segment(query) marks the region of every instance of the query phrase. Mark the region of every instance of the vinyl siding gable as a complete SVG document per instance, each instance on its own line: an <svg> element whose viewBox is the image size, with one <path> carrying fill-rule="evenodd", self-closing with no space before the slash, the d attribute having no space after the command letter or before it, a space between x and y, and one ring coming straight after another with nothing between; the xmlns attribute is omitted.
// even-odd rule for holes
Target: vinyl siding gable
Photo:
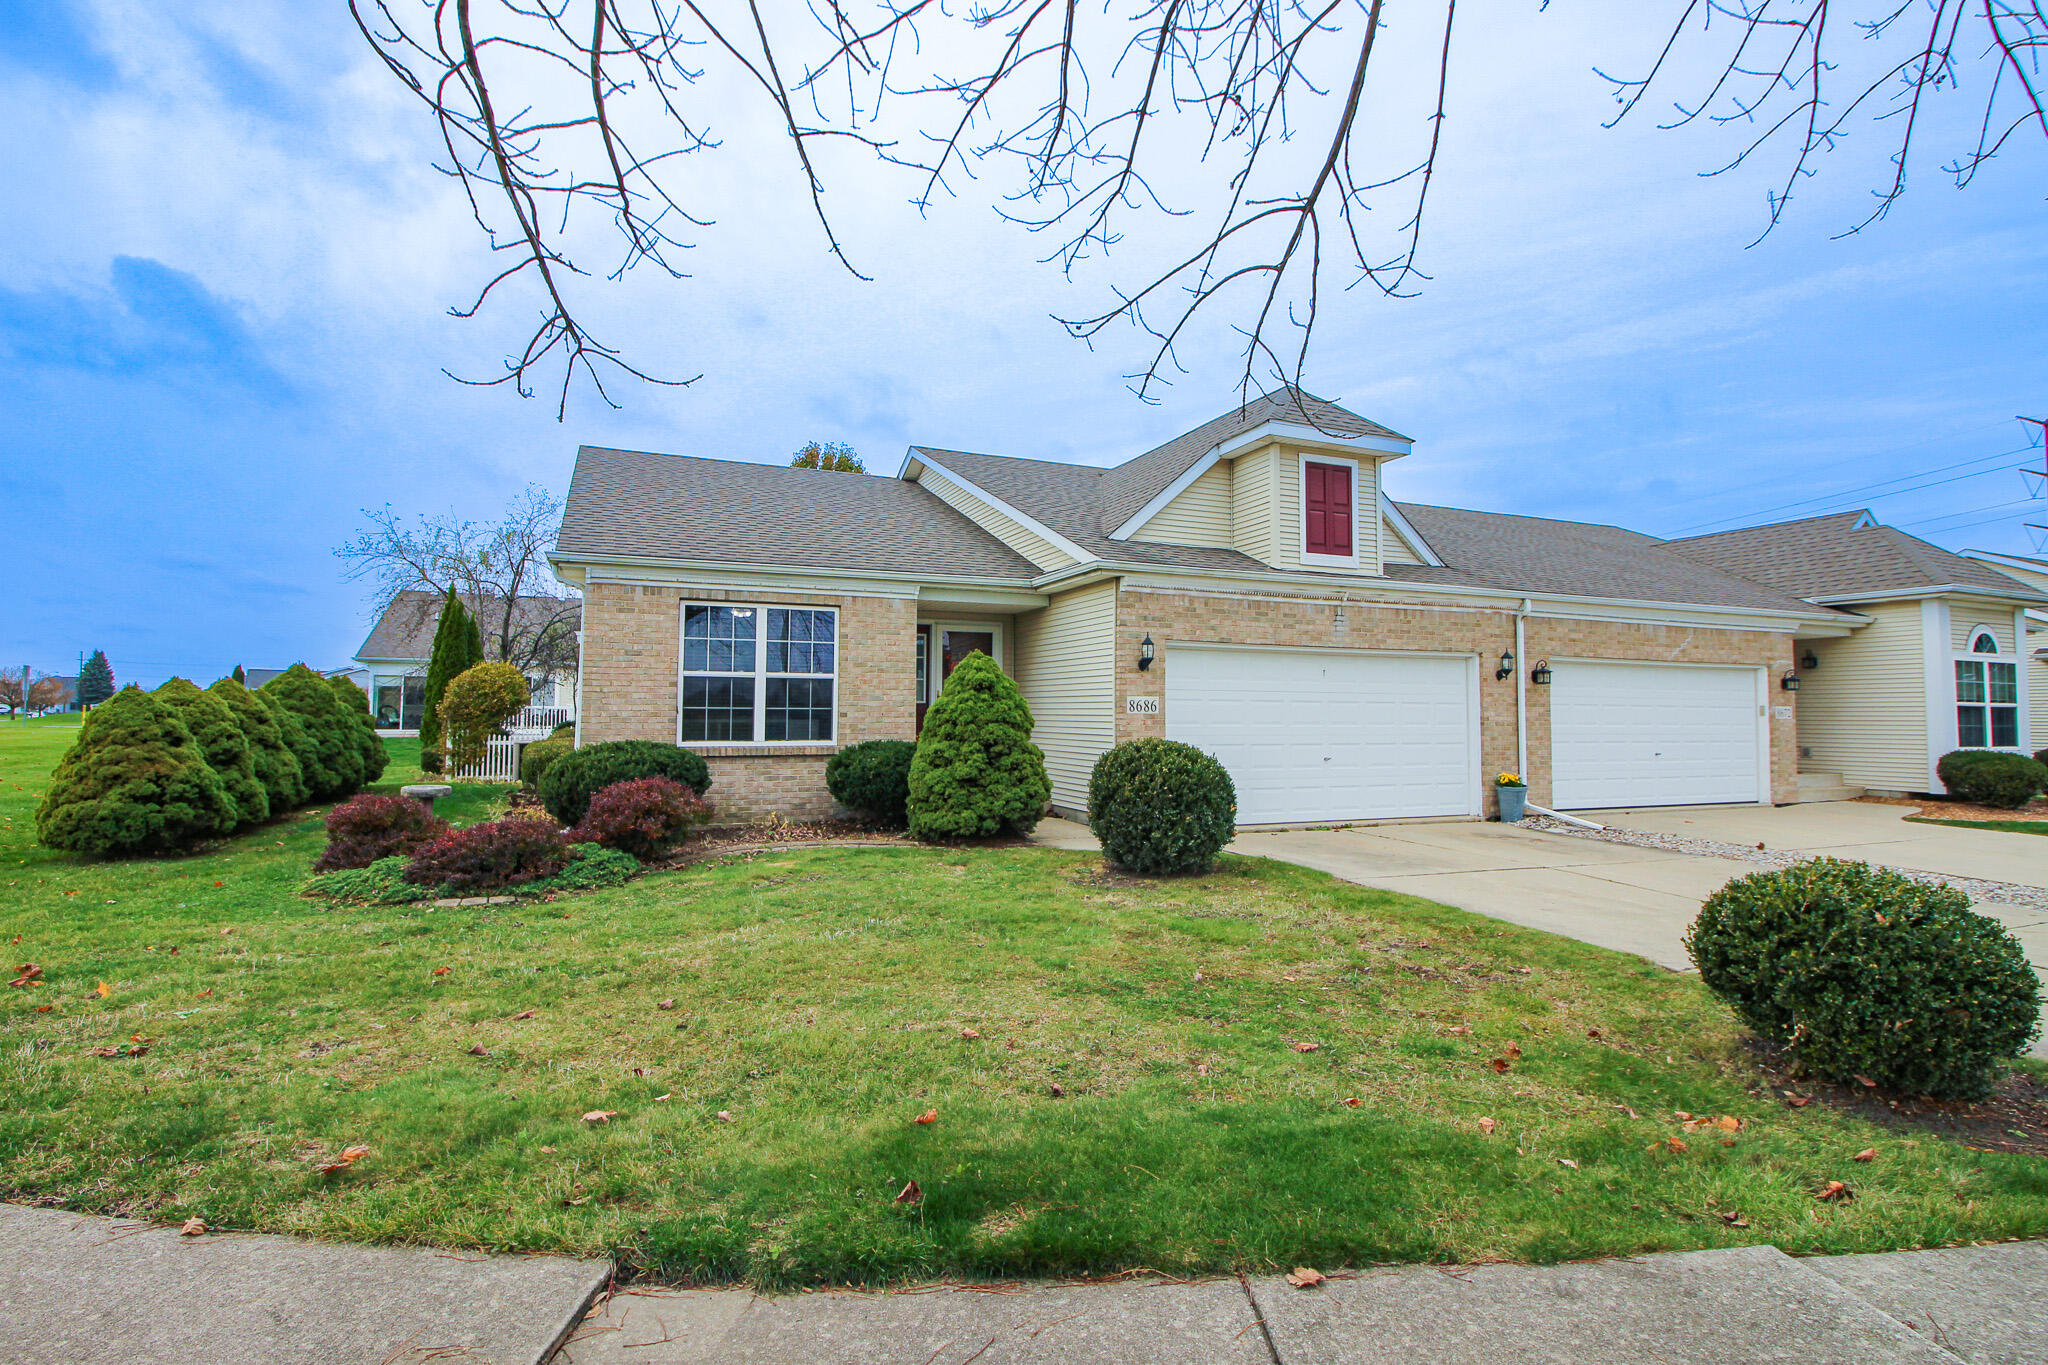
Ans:
<svg viewBox="0 0 2048 1365"><path fill-rule="evenodd" d="M1171 544L1228 548L1234 547L1234 499L1233 476L1229 463L1220 460L1158 511L1131 538L1135 540Z"/></svg>
<svg viewBox="0 0 2048 1365"><path fill-rule="evenodd" d="M925 468L916 478L921 485L1044 571L1065 567L1079 561L1008 515L989 505L971 491L931 468Z"/></svg>
<svg viewBox="0 0 2048 1365"><path fill-rule="evenodd" d="M1015 617L1013 674L1034 716L1033 740L1044 752L1055 805L1085 811L1089 780L1095 760L1115 743L1115 642L1117 581L1111 580L1055 596L1046 607Z"/></svg>

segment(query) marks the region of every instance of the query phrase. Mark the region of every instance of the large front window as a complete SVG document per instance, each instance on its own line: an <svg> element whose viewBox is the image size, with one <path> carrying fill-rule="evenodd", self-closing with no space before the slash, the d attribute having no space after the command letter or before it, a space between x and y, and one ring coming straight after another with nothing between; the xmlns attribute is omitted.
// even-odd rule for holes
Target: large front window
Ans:
<svg viewBox="0 0 2048 1365"><path fill-rule="evenodd" d="M1958 725L1958 746L1964 748L2012 748L2018 746L2018 683L2016 662L1971 659L1954 663ZM1972 645L1975 652L1996 652L1996 643L1987 636L1980 636Z"/></svg>
<svg viewBox="0 0 2048 1365"><path fill-rule="evenodd" d="M682 638L680 734L681 743L830 742L834 736L836 665L836 611L822 608L765 607L685 603Z"/></svg>

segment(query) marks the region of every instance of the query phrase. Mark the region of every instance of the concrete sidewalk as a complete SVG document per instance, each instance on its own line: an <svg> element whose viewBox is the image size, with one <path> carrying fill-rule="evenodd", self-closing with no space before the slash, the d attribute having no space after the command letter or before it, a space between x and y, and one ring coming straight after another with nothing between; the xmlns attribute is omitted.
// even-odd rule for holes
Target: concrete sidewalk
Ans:
<svg viewBox="0 0 2048 1365"><path fill-rule="evenodd" d="M1280 1277L1091 1285L936 1287L887 1293L839 1292L769 1298L738 1291L625 1291L598 1305L557 1356L557 1365L1130 1365L1717 1365L1738 1361L1833 1365L2035 1365L2048 1360L2048 1243L1802 1260L1759 1246L1541 1267L1499 1265L1378 1268L1299 1290Z"/></svg>

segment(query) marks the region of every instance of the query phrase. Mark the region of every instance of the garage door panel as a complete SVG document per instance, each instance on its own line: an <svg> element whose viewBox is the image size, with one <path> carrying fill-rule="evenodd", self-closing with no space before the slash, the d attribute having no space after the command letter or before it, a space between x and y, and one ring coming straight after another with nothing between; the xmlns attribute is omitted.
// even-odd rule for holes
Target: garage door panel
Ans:
<svg viewBox="0 0 2048 1365"><path fill-rule="evenodd" d="M1566 809L1757 801L1762 793L1756 673L1749 669L1655 664L1560 663L1554 668L1551 695L1553 802Z"/></svg>
<svg viewBox="0 0 2048 1365"><path fill-rule="evenodd" d="M1472 813L1474 773L1467 660L1458 656L1396 656L1359 652L1208 649L1171 647L1166 686L1166 734L1217 755L1236 783L1241 823L1270 823Z"/></svg>

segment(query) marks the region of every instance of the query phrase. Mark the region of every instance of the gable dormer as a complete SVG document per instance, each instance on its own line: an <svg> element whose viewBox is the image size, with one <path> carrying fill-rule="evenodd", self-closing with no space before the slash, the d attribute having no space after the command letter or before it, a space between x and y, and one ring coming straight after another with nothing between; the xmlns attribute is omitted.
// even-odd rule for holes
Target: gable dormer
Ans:
<svg viewBox="0 0 2048 1365"><path fill-rule="evenodd" d="M1409 453L1412 441L1345 413L1366 431L1325 430L1302 420L1271 419L1215 443L1134 515L1110 533L1112 538L1234 549L1272 567L1379 576L1388 562L1429 562L1427 547L1410 541L1401 520L1383 500L1382 465Z"/></svg>

